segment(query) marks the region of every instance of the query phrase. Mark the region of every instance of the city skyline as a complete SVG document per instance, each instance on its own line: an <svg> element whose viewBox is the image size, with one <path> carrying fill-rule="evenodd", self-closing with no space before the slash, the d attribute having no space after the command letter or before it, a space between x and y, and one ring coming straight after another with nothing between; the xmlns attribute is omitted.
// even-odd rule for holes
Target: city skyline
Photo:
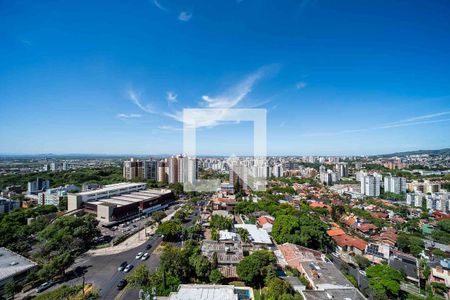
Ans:
<svg viewBox="0 0 450 300"><path fill-rule="evenodd" d="M268 155L371 155L413 150L447 148L450 129L450 56L450 25L447 19L450 7L446 2L376 3L305 1L289 1L279 4L243 0L212 5L201 2L147 1L124 3L120 1L63 3L4 2L0 4L0 34L5 46L0 49L0 103L3 108L0 153L28 154L47 153L136 154L147 155L183 153L181 112L183 108L267 108ZM252 151L252 127L250 123L225 123L213 116L198 132L198 155L249 155Z"/></svg>

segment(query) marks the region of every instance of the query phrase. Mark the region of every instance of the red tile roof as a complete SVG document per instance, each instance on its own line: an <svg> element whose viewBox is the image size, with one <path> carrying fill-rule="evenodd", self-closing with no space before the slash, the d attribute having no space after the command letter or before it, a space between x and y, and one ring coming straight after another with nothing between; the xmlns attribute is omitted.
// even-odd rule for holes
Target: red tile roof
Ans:
<svg viewBox="0 0 450 300"><path fill-rule="evenodd" d="M327 234L331 237L345 234L345 232L341 229L331 229L327 231Z"/></svg>
<svg viewBox="0 0 450 300"><path fill-rule="evenodd" d="M364 251L368 243L365 241L359 238L344 234L345 235L332 236L333 240L335 241L338 246L343 247L345 246L354 247L362 251Z"/></svg>
<svg viewBox="0 0 450 300"><path fill-rule="evenodd" d="M274 222L274 218L272 217L266 216L262 216L257 219L257 222L261 225L268 224L266 223L273 224Z"/></svg>
<svg viewBox="0 0 450 300"><path fill-rule="evenodd" d="M368 223L364 223L357 227L358 230L364 233L366 233L370 231L371 230L376 230L377 228L378 227L373 224Z"/></svg>

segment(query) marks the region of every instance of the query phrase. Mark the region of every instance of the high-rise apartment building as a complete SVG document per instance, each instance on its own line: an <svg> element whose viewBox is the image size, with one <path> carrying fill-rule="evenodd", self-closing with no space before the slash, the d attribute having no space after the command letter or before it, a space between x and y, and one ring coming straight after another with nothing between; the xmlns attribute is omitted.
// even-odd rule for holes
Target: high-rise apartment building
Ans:
<svg viewBox="0 0 450 300"><path fill-rule="evenodd" d="M367 196L378 197L380 194L380 176L369 175L367 176L363 176L361 180L361 193Z"/></svg>
<svg viewBox="0 0 450 300"><path fill-rule="evenodd" d="M141 179L146 179L157 180L157 162L154 160L136 160L132 157L129 161L124 161L123 168L123 176L126 180Z"/></svg>
<svg viewBox="0 0 450 300"><path fill-rule="evenodd" d="M385 176L384 181L384 191L398 194L405 193L406 191L406 179L403 177L392 176L388 175L390 176Z"/></svg>
<svg viewBox="0 0 450 300"><path fill-rule="evenodd" d="M336 164L336 173L338 174L338 178L348 177L348 166L346 162L341 162Z"/></svg>
<svg viewBox="0 0 450 300"><path fill-rule="evenodd" d="M179 176L177 175L179 174L178 169L178 158L174 156L168 158L168 182L171 183L177 183L178 181Z"/></svg>
<svg viewBox="0 0 450 300"><path fill-rule="evenodd" d="M162 160L158 162L158 172L157 174L158 178L158 182L167 182L168 180L168 175L167 171L166 162L163 160Z"/></svg>

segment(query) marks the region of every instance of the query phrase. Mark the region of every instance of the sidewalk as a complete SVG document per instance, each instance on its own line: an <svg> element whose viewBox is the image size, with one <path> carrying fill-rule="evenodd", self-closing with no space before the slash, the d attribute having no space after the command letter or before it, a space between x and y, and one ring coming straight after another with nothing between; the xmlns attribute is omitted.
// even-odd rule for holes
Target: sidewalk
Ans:
<svg viewBox="0 0 450 300"><path fill-rule="evenodd" d="M145 228L131 236L120 244L115 246L100 249L96 249L90 250L86 252L87 255L94 256L111 255L127 251L135 248L141 245L147 241L146 233L149 234L153 234L155 231L155 229ZM163 219L161 222L165 222L171 219L172 217L180 208L179 208L173 212Z"/></svg>

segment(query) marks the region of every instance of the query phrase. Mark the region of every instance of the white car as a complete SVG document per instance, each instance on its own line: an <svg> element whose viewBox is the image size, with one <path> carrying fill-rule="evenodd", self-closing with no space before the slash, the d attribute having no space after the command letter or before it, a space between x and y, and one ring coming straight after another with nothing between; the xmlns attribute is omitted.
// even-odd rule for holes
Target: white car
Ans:
<svg viewBox="0 0 450 300"><path fill-rule="evenodd" d="M143 256L144 253L143 252L139 252L136 256L136 257L134 258L139 259Z"/></svg>
<svg viewBox="0 0 450 300"><path fill-rule="evenodd" d="M134 266L130 264L128 265L127 265L123 271L124 273L128 273L133 267Z"/></svg>
<svg viewBox="0 0 450 300"><path fill-rule="evenodd" d="M146 252L141 258L142 261L146 260L149 256L150 255Z"/></svg>

